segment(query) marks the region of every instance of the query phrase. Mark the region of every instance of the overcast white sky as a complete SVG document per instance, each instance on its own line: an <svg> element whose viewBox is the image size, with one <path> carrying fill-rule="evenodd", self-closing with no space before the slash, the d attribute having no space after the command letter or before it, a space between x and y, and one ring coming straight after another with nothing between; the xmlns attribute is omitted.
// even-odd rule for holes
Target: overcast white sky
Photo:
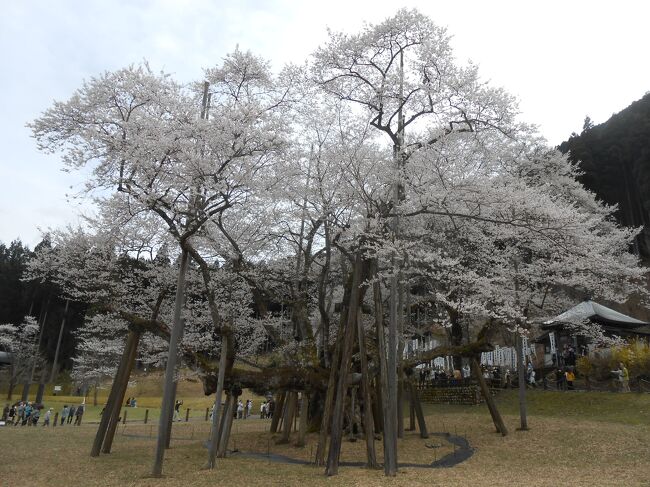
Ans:
<svg viewBox="0 0 650 487"><path fill-rule="evenodd" d="M647 57L650 4L643 1L608 1L548 0L544 2L492 0L369 1L213 0L0 0L0 173L3 181L0 191L0 242L8 243L18 237L32 248L40 239L40 230L77 222L78 207L66 201L66 194L78 186L80 178L62 171L59 157L38 153L26 125L56 100L66 100L85 78L147 59L155 70L163 69L184 82L201 78L202 69L216 64L237 45L270 59L275 69L288 62L302 62L326 37L326 28L356 32L364 21L376 23L392 15L399 7L416 7L450 31L458 60L472 60L480 65L482 76L519 97L523 121L538 124L541 133L553 144L561 143L574 131L580 132L585 114L598 124L650 91L650 64Z"/></svg>

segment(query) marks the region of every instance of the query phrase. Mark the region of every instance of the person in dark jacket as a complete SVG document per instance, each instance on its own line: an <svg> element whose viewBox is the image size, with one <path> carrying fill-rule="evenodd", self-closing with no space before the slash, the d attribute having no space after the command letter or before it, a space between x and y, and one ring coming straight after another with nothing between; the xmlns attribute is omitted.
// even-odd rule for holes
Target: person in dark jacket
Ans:
<svg viewBox="0 0 650 487"><path fill-rule="evenodd" d="M85 406L86 405L82 404L76 408L74 425L79 426L81 425L82 419L84 412Z"/></svg>
<svg viewBox="0 0 650 487"><path fill-rule="evenodd" d="M73 404L70 408L69 415L68 414L67 424L71 424L75 416L76 410L77 409Z"/></svg>

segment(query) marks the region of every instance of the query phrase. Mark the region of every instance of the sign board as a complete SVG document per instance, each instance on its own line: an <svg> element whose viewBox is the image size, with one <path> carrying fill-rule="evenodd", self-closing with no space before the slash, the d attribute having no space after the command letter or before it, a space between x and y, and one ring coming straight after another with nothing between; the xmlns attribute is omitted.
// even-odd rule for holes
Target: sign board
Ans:
<svg viewBox="0 0 650 487"><path fill-rule="evenodd" d="M61 392L62 390L62 386L58 385L55 385L54 388L54 392Z"/></svg>

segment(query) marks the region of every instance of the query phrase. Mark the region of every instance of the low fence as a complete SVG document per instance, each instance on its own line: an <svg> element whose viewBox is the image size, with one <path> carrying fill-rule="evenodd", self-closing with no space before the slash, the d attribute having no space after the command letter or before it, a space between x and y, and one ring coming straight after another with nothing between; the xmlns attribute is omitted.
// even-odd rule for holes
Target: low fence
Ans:
<svg viewBox="0 0 650 487"><path fill-rule="evenodd" d="M421 401L425 403L438 404L478 405L485 402L478 385L473 383L460 381L457 384L446 383L443 385L426 384L418 386L417 390ZM495 396L499 389L494 388L490 388L490 393Z"/></svg>
<svg viewBox="0 0 650 487"><path fill-rule="evenodd" d="M134 417L135 410L130 407L123 407L119 417L119 422L122 424L143 424L158 423L159 419L157 416L150 416L150 409L144 409L144 417L141 416L141 413ZM206 408L202 409L198 408L187 408L180 411L177 417L174 413L173 420L175 422L209 422L211 418L211 408ZM99 420L89 421L91 423L97 423Z"/></svg>
<svg viewBox="0 0 650 487"><path fill-rule="evenodd" d="M170 434L173 441L187 441L204 440L209 437L211 423L199 422L194 422L190 421L188 425L184 425L181 427L172 427ZM132 438L147 439L156 440L158 432L158 425L150 423L146 425L141 422L137 423L129 423L120 427L117 431L119 435Z"/></svg>

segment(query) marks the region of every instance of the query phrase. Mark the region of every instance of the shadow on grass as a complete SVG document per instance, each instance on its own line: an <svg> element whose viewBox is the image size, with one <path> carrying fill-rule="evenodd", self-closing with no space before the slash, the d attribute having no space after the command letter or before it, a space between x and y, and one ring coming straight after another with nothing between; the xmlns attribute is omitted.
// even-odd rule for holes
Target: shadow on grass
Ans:
<svg viewBox="0 0 650 487"><path fill-rule="evenodd" d="M430 433L430 436L435 436L443 438L454 446L454 451L431 463L399 463L397 467L404 468L450 468L463 462L471 457L475 451L470 445L466 438L448 433ZM249 458L265 460L275 463L280 463L296 465L315 465L311 461L293 458L285 455L270 453L247 452L237 450L230 451L230 455L242 458ZM359 462L341 461L339 465L345 467L365 467L365 462ZM204 448L209 448L209 442L204 442Z"/></svg>

